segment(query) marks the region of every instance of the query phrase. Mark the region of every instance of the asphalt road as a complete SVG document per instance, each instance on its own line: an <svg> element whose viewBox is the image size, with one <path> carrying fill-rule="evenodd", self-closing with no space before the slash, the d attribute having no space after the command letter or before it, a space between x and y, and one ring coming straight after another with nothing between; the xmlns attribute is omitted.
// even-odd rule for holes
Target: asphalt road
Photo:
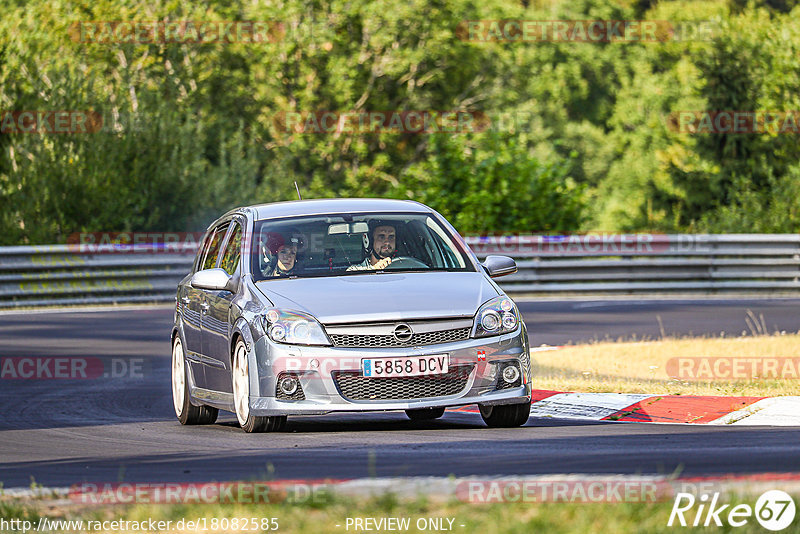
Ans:
<svg viewBox="0 0 800 534"><path fill-rule="evenodd" d="M79 356L102 359L108 371L124 372L107 364L114 358L128 366L128 377L79 380L0 380L0 481L5 488L27 486L33 481L48 486L66 486L83 482L179 482L266 478L347 478L367 476L496 475L523 475L553 473L671 473L680 468L685 475L800 471L800 429L756 427L749 428L546 420L531 418L523 429L487 429L477 414L448 413L441 420L422 424L409 422L403 413L316 416L290 418L285 433L246 435L238 427L232 414L223 415L217 424L206 427L182 427L175 419L171 403L168 335L173 313L167 308L74 312L0 315L0 357ZM733 301L531 301L519 303L535 344L559 344L609 338L658 338L662 332L672 335L737 335L749 330L745 317L748 310L763 317L768 330L800 330L800 299Z"/></svg>

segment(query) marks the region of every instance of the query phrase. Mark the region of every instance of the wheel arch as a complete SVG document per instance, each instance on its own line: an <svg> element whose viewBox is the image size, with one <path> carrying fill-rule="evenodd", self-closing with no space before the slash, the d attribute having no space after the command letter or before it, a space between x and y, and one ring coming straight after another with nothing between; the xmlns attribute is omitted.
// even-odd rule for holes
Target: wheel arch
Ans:
<svg viewBox="0 0 800 534"><path fill-rule="evenodd" d="M236 345L240 339L244 341L247 351L250 352L254 345L254 341L249 323L241 316L235 323L233 327L229 349L231 364L233 366L233 359Z"/></svg>
<svg viewBox="0 0 800 534"><path fill-rule="evenodd" d="M177 335L181 337L181 342L185 344L183 336L183 317L179 314L178 314L174 323L171 330L171 334L170 341L172 345Z"/></svg>

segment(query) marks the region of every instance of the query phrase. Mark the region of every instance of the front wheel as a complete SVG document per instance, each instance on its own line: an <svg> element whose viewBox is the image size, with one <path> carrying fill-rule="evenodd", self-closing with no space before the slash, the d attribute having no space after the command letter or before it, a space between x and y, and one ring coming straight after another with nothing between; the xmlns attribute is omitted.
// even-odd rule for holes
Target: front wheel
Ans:
<svg viewBox="0 0 800 534"><path fill-rule="evenodd" d="M406 415L413 421L422 421L433 420L443 416L446 408L443 407L439 408L433 408L411 409L405 410Z"/></svg>
<svg viewBox="0 0 800 534"><path fill-rule="evenodd" d="M250 385L249 368L246 345L243 341L239 339L234 350L232 383L233 389L235 412L241 427L246 433L257 433L279 431L285 426L287 416L255 416L250 413L249 401L250 393Z"/></svg>
<svg viewBox="0 0 800 534"><path fill-rule="evenodd" d="M190 403L184 352L180 336L177 334L173 342L172 359L172 389L174 409L179 421L184 425L196 425L211 424L216 421L219 409L207 406L196 406Z"/></svg>
<svg viewBox="0 0 800 534"><path fill-rule="evenodd" d="M527 403L492 406L479 405L480 414L485 423L490 427L497 428L519 427L526 423L530 415L531 401L525 402Z"/></svg>

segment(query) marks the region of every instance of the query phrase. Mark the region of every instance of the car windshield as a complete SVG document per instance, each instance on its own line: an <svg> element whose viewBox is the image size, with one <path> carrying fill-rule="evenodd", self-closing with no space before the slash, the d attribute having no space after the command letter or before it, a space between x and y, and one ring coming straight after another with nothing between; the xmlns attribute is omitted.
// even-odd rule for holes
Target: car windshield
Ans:
<svg viewBox="0 0 800 534"><path fill-rule="evenodd" d="M291 277L318 277L404 271L475 271L469 260L463 240L447 231L436 219L427 214L390 214L370 213L366 214L337 214L255 221L251 268L255 281Z"/></svg>

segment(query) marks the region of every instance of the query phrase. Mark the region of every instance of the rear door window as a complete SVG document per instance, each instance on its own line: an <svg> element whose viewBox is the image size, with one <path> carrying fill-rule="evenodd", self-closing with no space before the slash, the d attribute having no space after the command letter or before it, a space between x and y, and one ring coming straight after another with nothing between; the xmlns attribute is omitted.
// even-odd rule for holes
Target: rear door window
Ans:
<svg viewBox="0 0 800 534"><path fill-rule="evenodd" d="M199 248L197 252L196 257L193 263L194 269L195 272L201 269L205 256L207 252L214 233L213 231L208 231L205 235Z"/></svg>

